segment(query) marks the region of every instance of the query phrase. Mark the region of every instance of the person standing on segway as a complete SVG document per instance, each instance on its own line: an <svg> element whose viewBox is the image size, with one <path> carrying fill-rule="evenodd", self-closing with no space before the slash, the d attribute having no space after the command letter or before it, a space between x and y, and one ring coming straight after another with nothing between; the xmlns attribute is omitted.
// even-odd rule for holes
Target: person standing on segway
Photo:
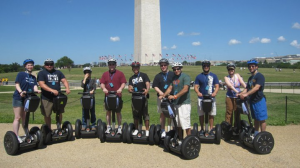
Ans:
<svg viewBox="0 0 300 168"><path fill-rule="evenodd" d="M119 98L119 105L117 111L116 111L118 123L118 129L117 134L122 134L122 130L121 126L122 118L121 111L123 106L122 95L122 91L124 88L126 83L127 83L124 73L118 70L116 70L116 66L117 62L115 59L109 59L107 63L108 63L109 70L103 73L103 74L100 81L101 85L101 87L106 96L109 92L110 91L116 91ZM111 127L111 113L112 111L105 105L106 110L107 130L106 129L105 133L110 133ZM105 103L105 97L104 99L104 105Z"/></svg>
<svg viewBox="0 0 300 168"><path fill-rule="evenodd" d="M91 128L86 128L87 123L86 122L85 115L87 112L87 115L90 111L91 117L91 123L92 130L96 130L96 123L95 106L95 100L94 93L97 87L96 82L96 80L91 78L92 70L90 67L85 67L84 69L83 67L84 78L81 83L81 87L84 89L83 92L89 92L90 96L94 97L93 98L93 105L91 109L86 109L82 108L82 130L90 129ZM88 111L85 113L85 110L89 110Z"/></svg>
<svg viewBox="0 0 300 168"><path fill-rule="evenodd" d="M167 59L163 58L159 61L161 72L156 75L153 81L152 88L154 88L157 93L157 111L160 115L161 132L161 138L163 138L166 136L165 127L165 117L161 109L161 99L159 99L159 96L163 96L164 93L172 82L172 79L174 75L174 73L169 71L168 68L169 62Z"/></svg>
<svg viewBox="0 0 300 168"><path fill-rule="evenodd" d="M210 65L211 65L210 61L204 61L203 60L202 65L203 72L196 76L195 81L194 89L197 94L198 98L198 112L201 129L199 133L201 137L202 136L204 135L204 112L201 106L204 94L205 95L210 95L213 99L213 106L212 110L209 115L209 121L210 129L209 134L210 136L214 136L214 131L213 127L214 123L214 117L216 114L216 100L215 98L219 89L219 82L218 78L215 74L210 72Z"/></svg>
<svg viewBox="0 0 300 168"><path fill-rule="evenodd" d="M18 135L20 124L20 118L22 121L22 125L24 128L26 113L24 109L24 103L26 96L26 92L36 92L40 93L40 90L38 90L36 77L32 75L32 71L34 67L34 61L31 59L26 59L23 63L24 69L25 67L25 72L20 72L18 73L15 81L15 85L16 89L13 95L13 109L15 117L14 116L13 127L13 131L16 135L18 139L19 143L22 143L23 141Z"/></svg>
<svg viewBox="0 0 300 168"><path fill-rule="evenodd" d="M160 100L167 96L169 100L174 100L173 102L175 106L175 110L178 115L176 115L176 120L178 125L178 129L179 139L182 140L183 138L183 134L182 130L186 130L186 134L189 135L191 134L191 126L190 121L191 111L190 90L190 84L191 80L189 76L186 74L182 72L183 65L182 64L178 62L174 62L172 66L173 72L174 72L174 76L172 80L172 82L168 88L162 96L159 96ZM169 95L172 91L173 95Z"/></svg>
<svg viewBox="0 0 300 168"><path fill-rule="evenodd" d="M254 120L254 126L255 130L254 135L255 137L259 132L259 127L261 131L266 131L266 121L265 121L268 117L267 110L266 99L263 92L265 83L265 79L263 75L259 72L258 71L258 62L255 60L250 60L246 63L248 64L248 68L251 74L251 75L248 80L246 90L245 88L241 94L240 93L240 98L243 99L248 96L250 97L249 101L250 105L251 115Z"/></svg>
<svg viewBox="0 0 300 168"><path fill-rule="evenodd" d="M241 91L240 86L242 86L245 88L246 88L246 84L238 73L235 73L235 68L237 67L233 64L228 64L227 67L228 72L228 76L226 76L225 75L224 80L227 86L226 99L226 108L225 121L231 125L233 125L233 117L234 119L234 127L237 128L237 121L241 120L238 118L240 115L236 114L239 112L235 110L237 109L237 107L236 103L237 93L238 95Z"/></svg>
<svg viewBox="0 0 300 168"><path fill-rule="evenodd" d="M46 59L44 62L44 69L38 73L38 75L37 79L42 91L41 99L41 112L44 117L45 122L46 124L49 128L51 131L51 116L53 108L53 98L57 96L58 96L59 92L61 90L61 86L60 83L61 81L64 85L66 89L66 94L70 93L69 85L67 80L62 72L54 69L54 61L51 59ZM61 111L60 115L59 116L59 123L63 122L62 121L62 113L65 111Z"/></svg>
<svg viewBox="0 0 300 168"><path fill-rule="evenodd" d="M135 61L134 63L133 61L131 65L134 75L129 78L129 81L128 90L130 93L137 92L143 92L143 94L146 98L145 101L145 105L143 109L143 118L145 123L146 131L146 136L149 136L149 121L148 106L148 102L149 94L148 94L150 87L150 80L147 74L140 72L140 63ZM134 112L133 106L132 104L132 109L134 121L135 129L132 134L132 135L136 135L138 134L138 130L139 116L136 116Z"/></svg>

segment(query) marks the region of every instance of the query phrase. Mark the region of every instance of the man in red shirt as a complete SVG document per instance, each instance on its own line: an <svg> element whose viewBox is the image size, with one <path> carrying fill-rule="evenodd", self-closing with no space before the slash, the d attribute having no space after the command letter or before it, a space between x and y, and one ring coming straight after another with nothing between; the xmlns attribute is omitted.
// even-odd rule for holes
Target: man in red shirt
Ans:
<svg viewBox="0 0 300 168"><path fill-rule="evenodd" d="M105 94L106 95L107 95L109 91L116 91L119 98L119 105L117 110L116 111L118 123L118 134L122 134L121 123L122 119L121 110L123 105L122 96L122 91L124 88L126 83L127 83L124 73L118 70L116 70L116 65L117 63L115 59L109 59L107 63L108 63L109 70L103 73L103 74L100 80L101 86L102 89ZM105 133L110 133L111 127L111 110L106 107L105 105L106 110L107 130L106 129Z"/></svg>

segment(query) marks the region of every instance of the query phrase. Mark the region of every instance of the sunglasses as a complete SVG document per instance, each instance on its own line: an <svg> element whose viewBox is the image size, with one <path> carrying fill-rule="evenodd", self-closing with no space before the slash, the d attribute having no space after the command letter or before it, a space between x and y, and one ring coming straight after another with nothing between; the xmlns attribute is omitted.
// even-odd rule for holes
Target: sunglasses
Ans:
<svg viewBox="0 0 300 168"><path fill-rule="evenodd" d="M203 67L211 67L208 65L203 65Z"/></svg>
<svg viewBox="0 0 300 168"><path fill-rule="evenodd" d="M252 68L257 67L255 65L252 65L248 66L248 68Z"/></svg>
<svg viewBox="0 0 300 168"><path fill-rule="evenodd" d="M55 64L45 64L45 66L53 66Z"/></svg>
<svg viewBox="0 0 300 168"><path fill-rule="evenodd" d="M117 64L109 64L109 66L115 66Z"/></svg>
<svg viewBox="0 0 300 168"><path fill-rule="evenodd" d="M160 67L167 67L169 65L160 65Z"/></svg>
<svg viewBox="0 0 300 168"><path fill-rule="evenodd" d="M173 71L180 70L182 69L180 68L173 68Z"/></svg>
<svg viewBox="0 0 300 168"><path fill-rule="evenodd" d="M235 69L228 69L228 71L233 70Z"/></svg>

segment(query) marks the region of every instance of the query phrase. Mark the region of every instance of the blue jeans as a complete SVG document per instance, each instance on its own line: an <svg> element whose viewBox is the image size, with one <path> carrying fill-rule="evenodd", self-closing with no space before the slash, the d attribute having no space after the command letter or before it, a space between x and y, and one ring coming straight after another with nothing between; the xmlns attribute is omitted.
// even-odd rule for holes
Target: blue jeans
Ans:
<svg viewBox="0 0 300 168"><path fill-rule="evenodd" d="M95 98L93 101L93 106L92 108L88 110L84 109L82 109L82 125L85 126L87 125L86 120L87 117L89 117L89 112L90 114L90 118L91 126L95 126L96 125L96 121L95 108ZM87 116L84 115L86 114Z"/></svg>

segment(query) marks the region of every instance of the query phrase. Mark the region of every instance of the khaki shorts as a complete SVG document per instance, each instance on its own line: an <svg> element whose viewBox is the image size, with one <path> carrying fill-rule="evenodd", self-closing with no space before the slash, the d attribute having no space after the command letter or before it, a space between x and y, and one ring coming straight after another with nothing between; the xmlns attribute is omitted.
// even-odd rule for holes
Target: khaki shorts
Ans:
<svg viewBox="0 0 300 168"><path fill-rule="evenodd" d="M52 113L53 109L53 102L45 99L41 99L41 104L40 108L41 110L41 114L46 117L50 117ZM64 111L63 108L60 112L61 113L65 112ZM55 114L55 111L54 112Z"/></svg>
<svg viewBox="0 0 300 168"><path fill-rule="evenodd" d="M177 126L180 127L185 130L191 128L191 117L190 119L191 113L191 104L182 104L180 105L175 105L176 118ZM172 122L172 126L174 126L173 120Z"/></svg>

